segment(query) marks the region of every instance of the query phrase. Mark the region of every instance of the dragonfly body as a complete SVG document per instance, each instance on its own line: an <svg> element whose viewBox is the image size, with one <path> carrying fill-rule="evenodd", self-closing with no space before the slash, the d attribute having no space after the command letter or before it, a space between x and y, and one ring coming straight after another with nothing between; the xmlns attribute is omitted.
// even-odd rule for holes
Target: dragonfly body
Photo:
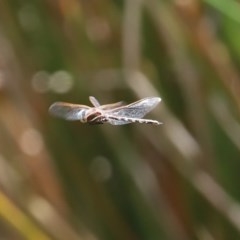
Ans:
<svg viewBox="0 0 240 240"><path fill-rule="evenodd" d="M84 105L67 103L63 102L57 102L51 105L49 109L50 113L56 116L70 121L79 120L83 123L88 123L92 125L97 124L109 123L113 125L122 125L132 123L143 123L159 125L161 123L155 120L147 119L142 119L145 115L153 109L162 100L157 97L151 97L142 99L136 102L132 103L128 105L123 105L123 102L119 102L111 104L101 105L100 104L95 97L90 96L89 98L94 107L91 107Z"/></svg>

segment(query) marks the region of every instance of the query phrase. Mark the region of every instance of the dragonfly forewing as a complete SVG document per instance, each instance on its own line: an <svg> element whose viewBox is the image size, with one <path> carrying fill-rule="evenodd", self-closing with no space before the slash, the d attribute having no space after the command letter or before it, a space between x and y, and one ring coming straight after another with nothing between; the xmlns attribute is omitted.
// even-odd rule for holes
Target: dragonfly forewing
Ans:
<svg viewBox="0 0 240 240"><path fill-rule="evenodd" d="M101 106L99 102L95 97L91 96L89 96L89 99L91 103L92 103L94 107L100 107Z"/></svg>
<svg viewBox="0 0 240 240"><path fill-rule="evenodd" d="M161 99L157 97L152 97L154 98L146 98L133 103L128 105L113 109L108 111L108 114L121 117L121 116L133 118L141 118L143 117L149 112L156 107L156 106L161 100Z"/></svg>
<svg viewBox="0 0 240 240"><path fill-rule="evenodd" d="M86 111L90 109L90 107L84 105L74 104L62 102L56 102L50 106L49 111L52 115L68 120L72 121L77 120L84 121L86 113Z"/></svg>

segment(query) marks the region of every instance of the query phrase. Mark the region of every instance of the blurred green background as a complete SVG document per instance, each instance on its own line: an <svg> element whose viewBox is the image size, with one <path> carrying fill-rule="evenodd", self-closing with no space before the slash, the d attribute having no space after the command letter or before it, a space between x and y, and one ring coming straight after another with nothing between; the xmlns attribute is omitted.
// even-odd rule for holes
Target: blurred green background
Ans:
<svg viewBox="0 0 240 240"><path fill-rule="evenodd" d="M60 240L64 239L103 240L159 240L235 240L240 239L240 36L240 2L231 0L144 0L108 1L88 0L0 0L0 239ZM49 115L48 108L55 100L90 105L88 98L92 94L103 104L122 101L130 103L149 96L159 96L163 100L148 117L163 122L161 126L134 124L115 126L106 124L94 126L62 120Z"/></svg>

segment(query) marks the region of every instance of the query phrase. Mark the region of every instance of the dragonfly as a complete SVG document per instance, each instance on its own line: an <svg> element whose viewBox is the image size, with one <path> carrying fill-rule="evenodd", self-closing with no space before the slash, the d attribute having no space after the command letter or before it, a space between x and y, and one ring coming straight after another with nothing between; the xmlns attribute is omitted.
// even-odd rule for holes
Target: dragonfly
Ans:
<svg viewBox="0 0 240 240"><path fill-rule="evenodd" d="M90 107L86 105L75 104L64 102L56 102L52 104L49 108L49 112L53 115L60 118L67 120L72 121L78 120L83 123L87 123L92 125L99 124L108 123L114 125L122 125L132 123L142 123L158 125L163 124L157 120L147 119L142 118L153 109L154 109L161 100L161 98L157 97L148 97L132 103L127 105L124 105L123 101L110 104L100 105L99 101L94 97L90 95L89 99L93 106L94 107Z"/></svg>

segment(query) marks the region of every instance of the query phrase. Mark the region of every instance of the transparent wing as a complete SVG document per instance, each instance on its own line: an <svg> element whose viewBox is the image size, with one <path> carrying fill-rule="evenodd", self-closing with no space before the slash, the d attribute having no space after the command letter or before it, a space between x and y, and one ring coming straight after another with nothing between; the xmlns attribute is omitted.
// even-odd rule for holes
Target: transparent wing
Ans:
<svg viewBox="0 0 240 240"><path fill-rule="evenodd" d="M100 105L99 101L94 97L93 96L89 96L89 99L91 103L92 103L94 107L99 107Z"/></svg>
<svg viewBox="0 0 240 240"><path fill-rule="evenodd" d="M128 124L133 122L131 121L116 119L112 119L111 117L107 119L109 120L107 122L113 125L123 125Z"/></svg>
<svg viewBox="0 0 240 240"><path fill-rule="evenodd" d="M118 102L110 104L101 105L99 108L103 110L111 110L119 107L123 105L124 103L125 102L121 101L119 102Z"/></svg>
<svg viewBox="0 0 240 240"><path fill-rule="evenodd" d="M145 98L138 101L125 106L124 106L109 110L106 110L106 113L110 115L121 117L140 118L144 117L144 116L154 108L155 108L157 104L161 101L161 99L157 97L147 97L149 98Z"/></svg>
<svg viewBox="0 0 240 240"><path fill-rule="evenodd" d="M122 101L110 104L108 104L100 105L99 101L94 97L93 96L89 96L89 98L90 102L94 105L93 106L103 110L108 110L122 106L125 103Z"/></svg>
<svg viewBox="0 0 240 240"><path fill-rule="evenodd" d="M83 119L84 116L87 109L89 109L91 108L85 105L74 104L63 102L55 102L50 106L49 111L52 115L62 118L66 120L79 120Z"/></svg>

